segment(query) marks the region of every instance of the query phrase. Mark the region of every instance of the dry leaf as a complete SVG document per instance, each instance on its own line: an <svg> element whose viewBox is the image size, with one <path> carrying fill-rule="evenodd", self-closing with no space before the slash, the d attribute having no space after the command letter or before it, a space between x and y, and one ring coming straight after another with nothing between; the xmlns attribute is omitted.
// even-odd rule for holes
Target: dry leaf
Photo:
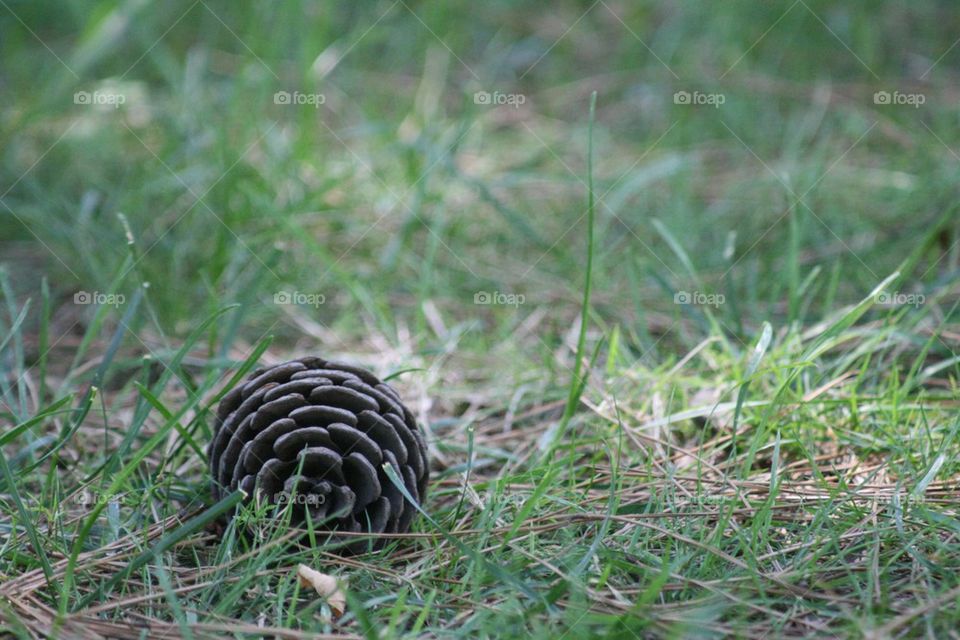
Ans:
<svg viewBox="0 0 960 640"><path fill-rule="evenodd" d="M312 586L321 597L325 598L332 611L334 618L338 618L343 615L346 605L345 594L340 590L338 582L334 577L312 569L304 564L299 564L297 571L301 586Z"/></svg>

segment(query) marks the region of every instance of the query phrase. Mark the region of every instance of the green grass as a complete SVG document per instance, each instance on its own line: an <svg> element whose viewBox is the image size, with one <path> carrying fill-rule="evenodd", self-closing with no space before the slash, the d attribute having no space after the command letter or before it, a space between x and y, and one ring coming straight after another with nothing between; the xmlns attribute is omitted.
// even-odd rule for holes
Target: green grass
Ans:
<svg viewBox="0 0 960 640"><path fill-rule="evenodd" d="M958 177L956 8L949 2L628 2L287 2L0 1L0 481L0 634L21 637L402 637L949 637L960 624L960 466ZM215 403L253 367L311 353L358 362L391 379L428 433L434 476L415 529L380 553L343 558L334 547L292 547L286 528L248 506L226 529L217 520L233 503L212 504L205 457ZM347 580L347 613L338 619L295 579L299 562ZM887 93L921 105L877 103L875 92ZM277 104L280 91L322 104ZM677 91L722 104L677 104ZM478 92L504 97L510 104L482 104ZM124 104L83 104L77 93ZM281 293L297 294L299 304L276 304ZM481 291L496 296L494 305L474 303Z"/></svg>

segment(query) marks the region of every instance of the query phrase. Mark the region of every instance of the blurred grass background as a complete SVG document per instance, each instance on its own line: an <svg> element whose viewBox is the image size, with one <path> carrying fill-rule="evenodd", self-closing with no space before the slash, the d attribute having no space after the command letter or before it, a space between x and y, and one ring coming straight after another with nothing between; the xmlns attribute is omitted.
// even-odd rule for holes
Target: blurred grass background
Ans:
<svg viewBox="0 0 960 640"><path fill-rule="evenodd" d="M3 12L3 225L4 251L23 249L41 267L28 270L23 286L36 290L38 273L56 274L56 291L107 290L131 251L137 263L119 287L150 281L149 298L166 329L189 312L208 313L225 302L245 302L250 318L268 327L278 315L265 292L285 289L324 294L328 302L314 316L343 336L358 328L357 313L378 319L380 331L392 333L395 317L422 330L425 299L456 320L477 316L472 295L481 289L525 294L526 304L557 310L560 324L576 314L584 257L586 104L590 91L598 90L598 230L597 313L634 331L632 348L646 353L655 341L643 329L643 313L678 314L671 292L699 287L728 296L717 316L731 333L746 337L760 319L800 320L821 316L830 302L856 299L894 269L955 199L959 160L950 146L956 139L956 13L948 3L829 3L559 2L546 13L536 3L324 3L246 4L205 2L8 3ZM924 94L923 107L874 104L876 90ZM73 104L74 92L116 92L126 99L122 106ZM674 104L676 91L722 94L721 106ZM822 272L808 309L797 305L798 282L816 268ZM479 91L523 95L520 107L474 104ZM276 91L322 95L323 105L277 105ZM126 215L135 244L128 249L118 212ZM688 266L670 245L671 235L692 258ZM784 247L800 255L795 274ZM513 312L491 322L515 322Z"/></svg>

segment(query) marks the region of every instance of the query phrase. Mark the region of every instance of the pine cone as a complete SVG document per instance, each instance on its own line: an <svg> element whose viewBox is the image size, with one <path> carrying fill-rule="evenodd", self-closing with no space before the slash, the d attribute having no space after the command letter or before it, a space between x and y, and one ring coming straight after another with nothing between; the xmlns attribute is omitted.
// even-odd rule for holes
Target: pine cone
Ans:
<svg viewBox="0 0 960 640"><path fill-rule="evenodd" d="M403 405L394 389L366 370L313 356L258 370L224 397L218 408L209 454L215 499L241 488L251 500L258 491L261 500L282 506L291 501L295 523L310 518L317 530L384 533L399 533L407 531L417 511L386 475L382 465L389 462L418 503L424 500L429 474L426 442L410 411ZM374 540L373 548L380 548L385 539Z"/></svg>

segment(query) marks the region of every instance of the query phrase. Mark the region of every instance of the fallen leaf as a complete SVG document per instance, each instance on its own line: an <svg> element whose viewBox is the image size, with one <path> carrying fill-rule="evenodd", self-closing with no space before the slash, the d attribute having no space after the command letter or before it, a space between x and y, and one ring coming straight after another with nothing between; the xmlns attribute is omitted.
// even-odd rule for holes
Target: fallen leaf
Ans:
<svg viewBox="0 0 960 640"><path fill-rule="evenodd" d="M301 585L307 587L312 586L321 597L325 598L332 611L334 618L339 618L345 612L346 600L344 593L340 589L337 579L331 576L312 569L301 563L298 567L297 572Z"/></svg>

